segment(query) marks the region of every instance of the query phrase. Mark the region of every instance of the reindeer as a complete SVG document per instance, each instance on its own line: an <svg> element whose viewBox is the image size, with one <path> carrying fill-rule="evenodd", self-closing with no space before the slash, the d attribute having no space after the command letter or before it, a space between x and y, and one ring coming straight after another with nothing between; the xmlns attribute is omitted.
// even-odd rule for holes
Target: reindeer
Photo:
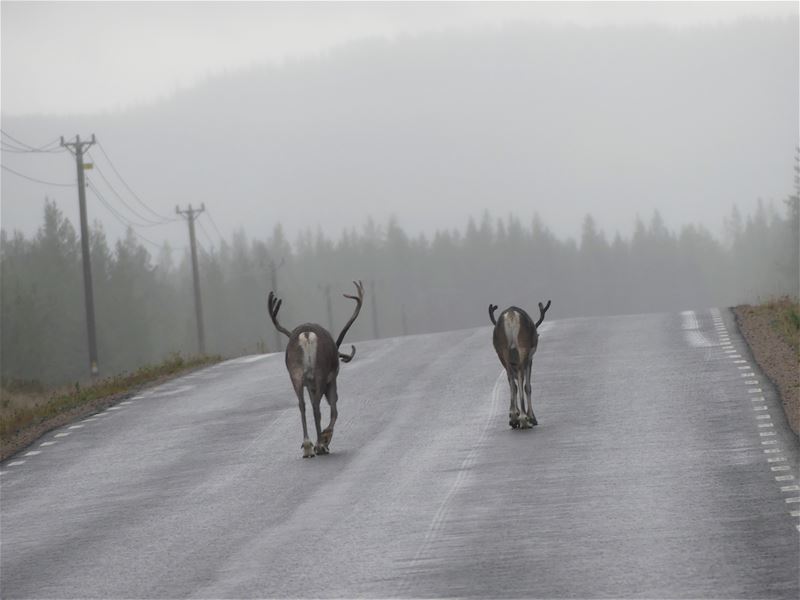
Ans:
<svg viewBox="0 0 800 600"><path fill-rule="evenodd" d="M523 309L513 306L505 309L496 320L493 312L499 307L489 304L489 316L494 325L493 344L501 363L506 371L511 391L509 414L509 425L514 429L520 428L527 429L539 424L532 410L531 391L531 375L532 359L538 344L538 334L537 329L544 319L545 315L551 304L549 299L546 305L538 304L540 312L539 320L535 323ZM527 410L524 402L527 395ZM519 408L516 402L519 396Z"/></svg>
<svg viewBox="0 0 800 600"><path fill-rule="evenodd" d="M268 298L269 314L274 325L278 331L289 337L285 353L285 363L298 399L303 428L303 458L310 458L316 455L328 454L337 416L337 378L339 370L339 361L350 362L355 354L355 347L351 346L351 354L340 353L339 348L347 332L357 317L363 304L363 286L360 281L354 283L357 290L357 296L343 295L357 302L355 309L334 343L331 333L318 324L308 323L300 325L290 332L279 324L277 317L282 301L271 291ZM308 392L314 415L317 437L316 446L309 439L305 413L304 387ZM321 418L320 401L324 394L330 406L330 422L327 428L321 431Z"/></svg>

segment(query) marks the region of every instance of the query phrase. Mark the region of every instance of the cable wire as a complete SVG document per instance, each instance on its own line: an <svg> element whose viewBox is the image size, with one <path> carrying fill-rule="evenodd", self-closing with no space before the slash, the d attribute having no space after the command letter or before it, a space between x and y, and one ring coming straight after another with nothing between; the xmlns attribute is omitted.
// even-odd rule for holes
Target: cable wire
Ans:
<svg viewBox="0 0 800 600"><path fill-rule="evenodd" d="M2 149L5 151L16 152L61 152L66 149L60 148L60 139L59 137L41 146L36 147L21 141L0 128L0 132L8 138L13 144L6 141L2 143L10 147ZM59 143L57 146L52 146L57 143Z"/></svg>
<svg viewBox="0 0 800 600"><path fill-rule="evenodd" d="M148 211L158 218L166 222L171 222L177 220L175 217L165 217L151 208L144 202L139 197L132 189L118 171L100 142L96 142L96 144L108 162L114 172L123 184L136 200Z"/></svg>
<svg viewBox="0 0 800 600"><path fill-rule="evenodd" d="M94 193L96 197L117 220L124 226L129 229L138 237L149 244L160 249L162 246L143 236L136 231L134 227L124 216L119 213L109 204L91 181L89 181L89 189Z"/></svg>
<svg viewBox="0 0 800 600"><path fill-rule="evenodd" d="M119 192L115 189L103 172L96 164L94 164L92 170L97 171L100 176L111 191L127 209L139 219L145 223L137 225L141 227L150 227L165 224L167 221L156 221L141 214L128 204ZM87 155L92 159L91 155Z"/></svg>
<svg viewBox="0 0 800 600"><path fill-rule="evenodd" d="M72 187L76 185L76 183L63 183L51 182L38 179L29 176L14 170L9 167L5 165L0 164L0 167L5 170L18 176L29 180L35 182L42 184L54 186L65 187Z"/></svg>

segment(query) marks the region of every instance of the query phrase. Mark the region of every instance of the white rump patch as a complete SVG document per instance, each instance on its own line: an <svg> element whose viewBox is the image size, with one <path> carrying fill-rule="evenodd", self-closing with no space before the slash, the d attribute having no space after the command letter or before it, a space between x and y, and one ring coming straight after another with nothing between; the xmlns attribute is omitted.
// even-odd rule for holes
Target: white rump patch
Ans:
<svg viewBox="0 0 800 600"><path fill-rule="evenodd" d="M518 337L520 329L520 315L515 311L508 311L503 318L504 331L509 344L510 349L515 349L518 345Z"/></svg>
<svg viewBox="0 0 800 600"><path fill-rule="evenodd" d="M317 347L317 335L313 332L304 332L300 334L298 341L303 355L303 373L305 378L309 378L313 377L314 365L316 361Z"/></svg>

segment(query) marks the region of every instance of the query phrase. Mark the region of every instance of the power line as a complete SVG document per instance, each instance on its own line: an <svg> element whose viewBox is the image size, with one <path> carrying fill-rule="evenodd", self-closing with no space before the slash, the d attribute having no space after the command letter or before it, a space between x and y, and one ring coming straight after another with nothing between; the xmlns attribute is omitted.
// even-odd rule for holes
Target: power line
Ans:
<svg viewBox="0 0 800 600"><path fill-rule="evenodd" d="M0 132L15 144L15 146L6 141L2 143L11 147L3 148L4 151L15 152L47 152L51 153L62 152L65 150L58 143L61 138L57 138L39 147L35 147L19 140L1 129Z"/></svg>
<svg viewBox="0 0 800 600"><path fill-rule="evenodd" d="M116 219L124 226L129 229L138 237L147 243L155 247L160 249L161 245L147 238L136 231L135 225L128 220L111 206L96 187L92 181L87 178L89 189L94 193L97 198Z"/></svg>
<svg viewBox="0 0 800 600"><path fill-rule="evenodd" d="M212 225L220 238L221 243L224 239L224 236L222 235L213 218L210 212L206 211L206 213Z"/></svg>
<svg viewBox="0 0 800 600"><path fill-rule="evenodd" d="M0 167L5 170L18 176L29 180L37 183L54 186L65 187L74 187L76 183L59 183L46 181L34 178L14 170L9 167L5 165L0 164Z"/></svg>
<svg viewBox="0 0 800 600"><path fill-rule="evenodd" d="M105 150L102 144L98 142L98 147L108 162L114 172L123 184L136 200L147 210L155 216L165 222L170 222L178 219L163 216L151 208L144 202L140 198L132 189L118 171Z"/></svg>
<svg viewBox="0 0 800 600"><path fill-rule="evenodd" d="M150 227L164 224L169 221L155 221L148 217L142 215L129 205L118 191L113 186L100 168L95 163L92 168L97 171L100 176L114 195L118 198L123 205L140 220L144 221L144 223L137 225L141 227ZM92 155L87 153L89 157L93 159Z"/></svg>
<svg viewBox="0 0 800 600"><path fill-rule="evenodd" d="M214 247L214 243L207 231L200 221L198 219L197 223L211 245L212 250ZM202 248L202 244L200 244L202 249L206 252L206 254L210 254L203 248ZM199 240L198 243L200 243Z"/></svg>

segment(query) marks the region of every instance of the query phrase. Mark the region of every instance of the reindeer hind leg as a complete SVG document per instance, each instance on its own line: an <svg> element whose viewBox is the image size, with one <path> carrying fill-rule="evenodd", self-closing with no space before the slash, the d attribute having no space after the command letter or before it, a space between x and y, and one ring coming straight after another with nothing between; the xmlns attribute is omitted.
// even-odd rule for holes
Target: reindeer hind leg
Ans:
<svg viewBox="0 0 800 600"><path fill-rule="evenodd" d="M305 410L305 404L302 380L295 382L293 378L292 382L298 399L302 425L303 429L303 442L301 446L303 450L303 458L311 458L315 456L313 446L308 434Z"/></svg>
<svg viewBox="0 0 800 600"><path fill-rule="evenodd" d="M519 428L520 424L519 418L520 414L517 404L517 398L518 392L516 380L510 365L507 369L507 373L510 389L509 425L514 429Z"/></svg>
<svg viewBox="0 0 800 600"><path fill-rule="evenodd" d="M322 432L321 442L327 452L333 436L334 428L338 415L337 405L338 397L338 393L336 380L334 379L329 385L325 393L325 395L330 407L330 421L328 426Z"/></svg>

